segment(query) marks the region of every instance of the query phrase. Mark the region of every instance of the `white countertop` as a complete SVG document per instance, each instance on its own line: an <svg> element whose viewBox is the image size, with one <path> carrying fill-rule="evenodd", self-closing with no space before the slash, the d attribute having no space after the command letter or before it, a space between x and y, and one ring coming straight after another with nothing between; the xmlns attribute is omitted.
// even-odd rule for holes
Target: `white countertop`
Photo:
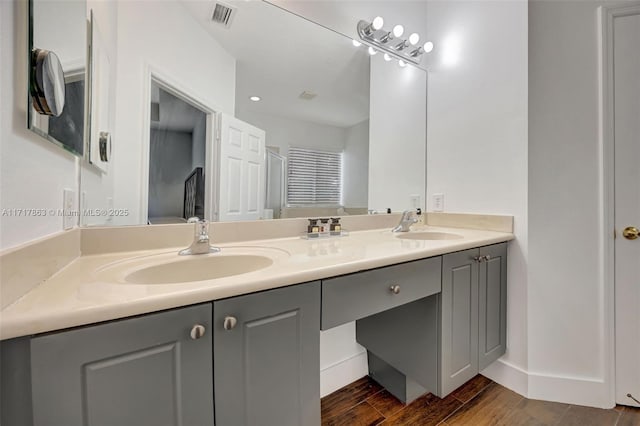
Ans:
<svg viewBox="0 0 640 426"><path fill-rule="evenodd" d="M401 240L387 229L352 232L349 236L315 239L287 238L224 244L219 245L225 251L265 254L272 258L273 264L267 268L252 272L213 280L173 284L127 284L108 272L116 264L157 255L166 260L184 247L82 256L77 259L0 312L0 338L5 339L51 331L199 303L326 278L511 240L515 237L510 233L458 228L448 228L428 226L419 229L460 234L463 239L445 240Z"/></svg>

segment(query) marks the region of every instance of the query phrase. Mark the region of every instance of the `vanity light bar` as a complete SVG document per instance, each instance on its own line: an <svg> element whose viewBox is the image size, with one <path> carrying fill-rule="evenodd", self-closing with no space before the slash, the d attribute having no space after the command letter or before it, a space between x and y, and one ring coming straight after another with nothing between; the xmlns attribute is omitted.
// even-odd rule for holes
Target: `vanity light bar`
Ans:
<svg viewBox="0 0 640 426"><path fill-rule="evenodd" d="M400 38L405 29L400 25L396 25L392 31L388 31L382 28L383 22L382 17L377 17L371 23L364 20L360 20L357 25L357 31L361 40L369 47L369 54L377 49L386 53L385 60L388 55L402 61L402 63L420 64L423 53L430 52L433 48L433 43L428 41L422 46L418 44L420 36L416 33L412 33L407 39Z"/></svg>

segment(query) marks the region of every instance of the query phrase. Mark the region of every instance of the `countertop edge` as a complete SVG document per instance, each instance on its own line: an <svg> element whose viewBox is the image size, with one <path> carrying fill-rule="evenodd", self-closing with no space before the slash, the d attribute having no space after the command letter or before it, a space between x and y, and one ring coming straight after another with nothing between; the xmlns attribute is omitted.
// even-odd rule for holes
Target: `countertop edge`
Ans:
<svg viewBox="0 0 640 426"><path fill-rule="evenodd" d="M511 241L516 237L512 234L495 232L495 236L457 244L452 247L433 248L418 250L408 253L397 253L380 257L348 262L338 262L334 265L286 274L250 281L244 284L225 285L182 292L169 297L165 295L153 296L113 305L82 309L71 312L67 311L51 314L39 319L30 319L26 316L12 315L7 318L0 311L0 340L5 340L44 333L55 332L71 328L79 327L177 308L253 293L300 284L416 260L428 258L479 247Z"/></svg>

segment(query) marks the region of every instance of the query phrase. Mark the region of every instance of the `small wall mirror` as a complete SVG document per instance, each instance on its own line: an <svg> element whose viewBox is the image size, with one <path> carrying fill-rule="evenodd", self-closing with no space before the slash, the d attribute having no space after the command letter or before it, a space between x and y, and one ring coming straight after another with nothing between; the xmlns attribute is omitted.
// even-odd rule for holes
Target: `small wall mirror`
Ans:
<svg viewBox="0 0 640 426"><path fill-rule="evenodd" d="M86 121L85 123L87 52L87 16L86 1L52 0L29 0L29 37L28 52L30 75L28 107L28 128L39 135L73 153L79 155L83 154L84 148Z"/></svg>

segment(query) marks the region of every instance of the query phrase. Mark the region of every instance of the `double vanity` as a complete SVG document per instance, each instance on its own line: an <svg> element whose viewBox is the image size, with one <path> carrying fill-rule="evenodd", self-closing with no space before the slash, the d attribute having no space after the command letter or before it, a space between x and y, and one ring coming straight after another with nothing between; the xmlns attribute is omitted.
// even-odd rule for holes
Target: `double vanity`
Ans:
<svg viewBox="0 0 640 426"><path fill-rule="evenodd" d="M513 236L510 229L490 230L424 225L405 233L393 233L387 228L351 232L349 236L310 241L296 237L223 243L220 253L178 257L179 247L165 247L129 252L117 251L84 255L4 309L1 314L2 350L2 424L41 425L311 425L320 425L320 331L355 321L357 342L367 349L370 376L405 403L429 391L443 398L503 354L506 348L506 269L507 243Z"/></svg>

